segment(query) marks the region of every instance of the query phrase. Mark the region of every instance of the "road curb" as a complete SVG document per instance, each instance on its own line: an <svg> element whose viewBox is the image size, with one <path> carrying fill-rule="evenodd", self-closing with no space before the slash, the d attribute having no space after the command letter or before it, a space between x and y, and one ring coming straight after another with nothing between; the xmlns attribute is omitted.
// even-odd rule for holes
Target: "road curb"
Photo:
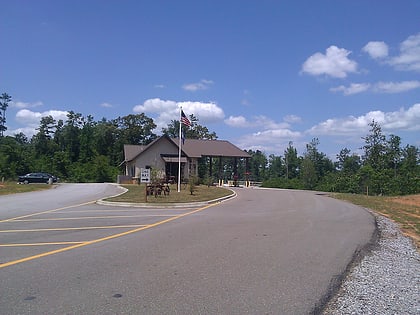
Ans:
<svg viewBox="0 0 420 315"><path fill-rule="evenodd" d="M211 204L224 202L225 201L236 197L237 193L230 189L231 193L230 195L215 199L207 201L198 202L182 203L141 203L119 202L106 201L104 198L96 201L97 204L102 205L109 206L132 207L156 208L188 208L205 206ZM106 198L106 199L118 196L125 193L127 191L124 187L118 186L125 190L118 194Z"/></svg>

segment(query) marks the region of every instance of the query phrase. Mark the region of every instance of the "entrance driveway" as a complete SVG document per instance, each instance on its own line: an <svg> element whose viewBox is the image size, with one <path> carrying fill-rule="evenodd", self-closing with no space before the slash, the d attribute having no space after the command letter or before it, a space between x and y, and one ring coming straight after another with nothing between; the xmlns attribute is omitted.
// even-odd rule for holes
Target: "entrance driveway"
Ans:
<svg viewBox="0 0 420 315"><path fill-rule="evenodd" d="M361 208L311 192L237 188L238 197L212 206L166 209L109 206L97 205L91 201L119 192L115 186L104 184L86 185L62 185L53 190L0 199L3 206L0 211L0 313L9 314L244 314L309 314L325 295L333 279L344 271L354 252L368 242L374 230L374 219Z"/></svg>

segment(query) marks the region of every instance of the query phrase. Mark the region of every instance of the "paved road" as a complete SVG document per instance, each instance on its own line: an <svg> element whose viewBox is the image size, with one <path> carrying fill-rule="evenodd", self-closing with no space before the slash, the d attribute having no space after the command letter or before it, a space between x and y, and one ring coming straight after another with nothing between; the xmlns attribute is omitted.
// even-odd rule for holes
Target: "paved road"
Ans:
<svg viewBox="0 0 420 315"><path fill-rule="evenodd" d="M311 192L237 188L238 198L209 207L181 209L149 209L102 206L87 202L106 194L117 193L115 186L99 185L63 185L53 191L31 194L31 199L42 199L34 203L20 196L16 200L25 200L18 208L12 201L13 197L0 197L0 314L308 314L325 294L331 280L343 271L354 252L368 242L374 230L374 219L361 208ZM55 195L63 195L56 207L43 204L51 193Z"/></svg>

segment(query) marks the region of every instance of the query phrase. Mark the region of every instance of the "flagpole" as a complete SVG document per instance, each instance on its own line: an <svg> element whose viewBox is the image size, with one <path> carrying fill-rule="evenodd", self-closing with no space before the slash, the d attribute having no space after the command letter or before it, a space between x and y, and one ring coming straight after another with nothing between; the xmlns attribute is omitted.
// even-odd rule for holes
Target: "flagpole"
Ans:
<svg viewBox="0 0 420 315"><path fill-rule="evenodd" d="M178 184L177 191L180 192L181 182L181 156L182 134L182 130L181 132L182 126L181 117L182 107L180 107L179 112L179 141L178 160Z"/></svg>

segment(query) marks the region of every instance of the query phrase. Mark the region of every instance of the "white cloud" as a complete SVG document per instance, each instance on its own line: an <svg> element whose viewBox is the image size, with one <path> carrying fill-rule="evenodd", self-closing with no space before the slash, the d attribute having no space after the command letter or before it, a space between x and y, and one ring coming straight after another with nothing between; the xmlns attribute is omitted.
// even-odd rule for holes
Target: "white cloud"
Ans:
<svg viewBox="0 0 420 315"><path fill-rule="evenodd" d="M232 127L246 128L250 128L250 127L254 128L256 127L260 128L264 130L277 129L284 129L290 127L289 123L285 121L279 123L263 115L254 116L252 120L248 120L242 116L231 116L227 119L225 121L226 124ZM289 118L294 117L295 119L299 117L295 116L289 116Z"/></svg>
<svg viewBox="0 0 420 315"><path fill-rule="evenodd" d="M37 112L31 111L27 109L21 109L23 110L19 110L16 114L16 121L23 124L31 126L35 126L38 127L41 119L42 117L51 116L56 120L60 120L60 119L64 121L67 120L67 116L68 112L66 111L55 110L51 110L43 112Z"/></svg>
<svg viewBox="0 0 420 315"><path fill-rule="evenodd" d="M243 136L235 142L240 148L251 150L258 150L265 152L281 154L290 142L288 141L294 141L298 139L302 136L301 132L291 130L289 123L301 121L300 117L293 115L286 116L283 122L276 122L265 116L262 115L253 117L251 121L242 116L231 116L225 120L226 124L232 127L238 127L257 128L260 130Z"/></svg>
<svg viewBox="0 0 420 315"><path fill-rule="evenodd" d="M229 118L225 120L225 123L230 126L233 127L240 127L240 128L244 127L248 127L250 124L246 119L245 117L241 116L230 116Z"/></svg>
<svg viewBox="0 0 420 315"><path fill-rule="evenodd" d="M186 115L192 114L199 119L199 123L202 124L224 120L224 112L217 104L213 103L197 102L189 101L179 102L168 100L162 100L158 98L146 100L142 105L136 105L132 110L137 113L147 113L156 114L157 116L154 121L158 127L157 128L159 131L162 127L166 127L172 120L179 120L179 108L181 105Z"/></svg>
<svg viewBox="0 0 420 315"><path fill-rule="evenodd" d="M286 128L288 128L291 126L286 122L276 122L270 118L267 117L263 115L261 115L255 117L255 125L262 128L266 130L273 129L273 130L277 130L281 129L282 130Z"/></svg>
<svg viewBox="0 0 420 315"><path fill-rule="evenodd" d="M204 79L203 79L198 82L194 83L191 83L183 85L183 89L185 90L194 92L198 90L205 90L209 88L213 83L213 81Z"/></svg>
<svg viewBox="0 0 420 315"><path fill-rule="evenodd" d="M396 57L391 58L389 61L390 64L394 66L399 70L412 71L420 71L420 33L415 35L410 36L404 41L400 45L400 55Z"/></svg>
<svg viewBox="0 0 420 315"><path fill-rule="evenodd" d="M370 84L368 83L353 83L349 86L347 87L343 85L333 88L330 89L330 91L335 92L343 92L344 95L351 95L361 93L366 91L370 88Z"/></svg>
<svg viewBox="0 0 420 315"><path fill-rule="evenodd" d="M113 105L107 102L103 102L105 103L101 103L100 106L106 108L112 108L113 106Z"/></svg>
<svg viewBox="0 0 420 315"><path fill-rule="evenodd" d="M38 132L35 128L38 128L42 117L51 116L57 121L60 120L66 121L68 112L67 111L53 110L46 111L42 112L36 112L26 109L21 109L16 113L15 120L26 127L17 128L13 130L9 130L8 134L13 134L17 133L22 132L29 138Z"/></svg>
<svg viewBox="0 0 420 315"><path fill-rule="evenodd" d="M289 129L274 129L270 130L267 130L245 135L236 141L235 140L235 144L244 149L258 151L266 152L278 154L282 154L285 149L288 145L290 141L294 142L302 138L302 134L297 131L293 131Z"/></svg>
<svg viewBox="0 0 420 315"><path fill-rule="evenodd" d="M374 90L375 92L384 93L396 93L405 92L414 89L420 88L420 81L404 81L402 82L379 82L374 86Z"/></svg>
<svg viewBox="0 0 420 315"><path fill-rule="evenodd" d="M22 109L27 108L32 108L40 106L41 106L44 104L40 101L32 103L23 102L17 101L19 102L13 102L13 100L10 104L11 107Z"/></svg>
<svg viewBox="0 0 420 315"><path fill-rule="evenodd" d="M288 123L300 123L302 121L301 117L294 115L288 115L284 117L283 120Z"/></svg>
<svg viewBox="0 0 420 315"><path fill-rule="evenodd" d="M353 83L347 87L343 85L334 88L330 88L330 91L335 92L341 92L346 96L360 93L368 91L372 91L378 93L386 93L390 94L406 92L415 89L420 88L420 81L416 81L412 81L392 82L379 82L375 84L365 83Z"/></svg>
<svg viewBox="0 0 420 315"><path fill-rule="evenodd" d="M375 59L379 59L384 58L388 56L388 46L385 42L381 41L371 41L362 48L362 52L363 51L369 54L371 58Z"/></svg>
<svg viewBox="0 0 420 315"><path fill-rule="evenodd" d="M414 105L406 110L403 108L398 111L392 112L372 111L358 117L350 116L343 118L335 118L329 119L314 126L306 132L309 134L316 136L322 135L337 136L348 136L363 135L368 131L369 127L368 125L374 120L380 125L384 131L394 132L399 130L410 131L415 131L420 130L420 103Z"/></svg>
<svg viewBox="0 0 420 315"><path fill-rule="evenodd" d="M326 49L326 53L324 54L318 52L311 56L306 60L302 66L302 72L317 76L320 75L325 75L337 78L346 78L348 73L353 73L357 71L357 63L354 61L349 59L348 57L351 52L343 48L339 48L335 46L331 46Z"/></svg>

